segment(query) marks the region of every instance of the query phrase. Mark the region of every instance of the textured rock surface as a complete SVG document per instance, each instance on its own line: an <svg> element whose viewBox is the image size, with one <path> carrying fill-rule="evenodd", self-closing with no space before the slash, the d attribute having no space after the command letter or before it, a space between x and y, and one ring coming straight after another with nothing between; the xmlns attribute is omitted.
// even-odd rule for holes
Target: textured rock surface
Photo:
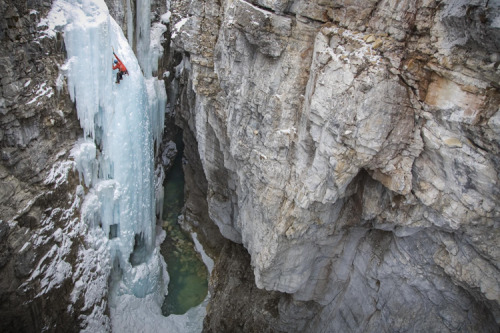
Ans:
<svg viewBox="0 0 500 333"><path fill-rule="evenodd" d="M215 274L212 278L212 283L224 285L221 289L217 284L209 287L215 292L211 295L213 304L226 304L222 307L210 307L205 324L204 332L281 332L276 328L279 321L278 306L281 294L277 292L268 292L258 289L255 285L248 254L241 246L227 241L221 251L219 260L215 269ZM252 304L259 304L259 306L252 306Z"/></svg>
<svg viewBox="0 0 500 333"><path fill-rule="evenodd" d="M287 1L224 1L220 3L177 0L172 3L174 23L173 42L178 51L190 53L182 62L189 76L191 102L183 108L183 117L196 139L208 186L208 212L226 238L242 244L249 251L257 287L289 293L293 298L280 297L280 324L273 329L288 331L497 331L500 320L499 227L499 94L500 6L490 1ZM314 313L306 313L312 302L316 305ZM210 317L206 323L213 329Z"/></svg>
<svg viewBox="0 0 500 333"><path fill-rule="evenodd" d="M79 235L82 230L75 229L82 190L76 191L79 177L72 171L74 162L68 161L70 149L81 132L74 108L65 90L58 91L57 86L62 87L58 82L59 69L65 58L61 35L48 39L43 32L46 27L38 24L50 9L51 2L37 2L0 1L0 78L0 146L1 151L0 174L0 319L0 332L78 331L81 316L89 315L92 309L84 308L84 300L72 301L73 284L83 273L79 271L73 271L73 265L81 261L78 250L82 243Z"/></svg>

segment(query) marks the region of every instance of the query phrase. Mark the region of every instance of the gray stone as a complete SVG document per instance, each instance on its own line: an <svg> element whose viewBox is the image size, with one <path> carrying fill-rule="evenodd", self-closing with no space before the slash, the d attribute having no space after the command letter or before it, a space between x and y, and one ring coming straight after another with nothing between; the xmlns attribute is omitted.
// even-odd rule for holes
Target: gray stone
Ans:
<svg viewBox="0 0 500 333"><path fill-rule="evenodd" d="M17 257L15 261L15 269L14 267L15 274L17 278L21 278L29 276L32 271L33 271L35 263L35 255L34 251L30 248L28 248L28 249L17 255Z"/></svg>
<svg viewBox="0 0 500 333"><path fill-rule="evenodd" d="M43 27L38 27L38 23L50 10L52 2L0 0L0 34L2 41L0 52L1 96L0 101L0 141L2 148L0 154L0 295L2 302L0 309L0 332L39 332L43 328L54 331L77 331L81 329L75 312L79 314L84 302L71 303L69 299L73 283L71 275L59 283L57 288L45 288L42 293L44 270L48 264L61 259L49 251L53 246L57 246L51 237L58 228L64 229L68 224L68 219L75 219L69 209L73 203L67 196L73 193L77 181L70 176L67 181L75 185L63 184L55 192L52 186L43 182L54 164L62 157L60 153L68 150L73 145L77 135L81 132L73 104L67 95L47 95L32 103L38 88L43 83L54 88L59 66L65 61L64 50L56 39L40 38L39 34ZM54 124L49 121L56 109L65 113L65 120ZM46 212L59 212L50 223L41 224ZM83 241L76 237L71 240L74 254ZM39 278L30 279L32 272L40 264L41 269ZM76 262L76 258L62 257L70 263ZM68 210L66 217L59 213L64 210ZM45 257L44 265L38 261Z"/></svg>
<svg viewBox="0 0 500 333"><path fill-rule="evenodd" d="M11 98L16 96L18 95L20 91L22 86L20 82L13 82L6 84L3 88L3 96L7 98Z"/></svg>
<svg viewBox="0 0 500 333"><path fill-rule="evenodd" d="M291 19L269 12L258 7L254 6L243 0L237 0L234 4L234 13L228 12L228 22L234 22L237 28L243 32L249 43L256 46L259 51L272 57L279 57L286 46L287 41L286 37L291 36Z"/></svg>
<svg viewBox="0 0 500 333"><path fill-rule="evenodd" d="M284 13L281 1L222 2L218 19L207 13L200 2L191 5L181 0L172 2L173 13L192 13L182 34L174 40L179 52L190 52L192 62L184 68L189 76L186 91L194 91L195 101L177 109L195 137L207 183L208 212L225 237L242 244L249 253L258 288L289 293L293 300L280 299L282 325L274 329L294 332L286 322L294 322L298 331L455 331L495 331L500 320L498 232L499 200L498 184L500 147L497 133L499 72L492 68L490 53L498 53L496 4L487 10L484 1L417 2L413 1L290 1ZM310 301L319 304L314 318L304 315L301 322L292 318L305 314ZM287 22L284 29L259 23L273 18L274 22ZM201 30L201 22L209 21L211 29Z"/></svg>
<svg viewBox="0 0 500 333"><path fill-rule="evenodd" d="M170 167L173 162L174 159L177 154L177 149L176 145L173 141L169 141L164 147L164 149L161 155L162 165L166 168Z"/></svg>
<svg viewBox="0 0 500 333"><path fill-rule="evenodd" d="M5 241L6 237L8 234L10 229L7 222L5 222L2 220L0 220L0 243L2 243Z"/></svg>
<svg viewBox="0 0 500 333"><path fill-rule="evenodd" d="M11 252L8 246L7 238L9 233L10 229L7 222L0 220L0 269L8 263L11 258Z"/></svg>

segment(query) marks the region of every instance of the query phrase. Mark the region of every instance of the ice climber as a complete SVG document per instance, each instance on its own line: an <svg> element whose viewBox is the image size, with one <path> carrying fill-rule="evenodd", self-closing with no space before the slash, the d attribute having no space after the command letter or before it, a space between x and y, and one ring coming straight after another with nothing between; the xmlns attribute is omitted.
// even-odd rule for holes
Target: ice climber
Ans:
<svg viewBox="0 0 500 333"><path fill-rule="evenodd" d="M119 84L123 77L123 74L127 74L128 76L128 71L124 64L122 62L113 51L113 54L115 57L114 63L112 68L113 70L118 69L118 72L116 78L116 83Z"/></svg>

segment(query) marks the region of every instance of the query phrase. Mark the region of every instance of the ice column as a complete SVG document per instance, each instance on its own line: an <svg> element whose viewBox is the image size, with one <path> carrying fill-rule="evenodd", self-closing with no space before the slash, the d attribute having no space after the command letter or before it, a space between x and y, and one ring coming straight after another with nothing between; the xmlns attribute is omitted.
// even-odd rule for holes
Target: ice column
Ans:
<svg viewBox="0 0 500 333"><path fill-rule="evenodd" d="M144 0L137 3L136 10L137 23L136 24L136 41L137 57L140 65L144 72L146 78L151 78L151 63L149 55L150 37L151 8L150 0Z"/></svg>
<svg viewBox="0 0 500 333"><path fill-rule="evenodd" d="M151 113L153 128L153 135L155 142L160 143L163 130L166 100L167 99L164 81L152 76L158 70L158 60L163 54L163 47L160 45L163 40L163 33L166 33L167 28L163 21L155 23L151 28L151 7L150 0L146 0L136 3L136 40L137 58L140 66L146 79L149 93L157 98L151 99L152 104L150 109L155 111Z"/></svg>
<svg viewBox="0 0 500 333"><path fill-rule="evenodd" d="M153 154L154 138L160 138L157 121L163 117L166 96L159 83L153 84L144 78L138 62L121 29L111 17L103 0L59 0L54 2L50 15L53 29L63 28L68 57L67 68L68 88L72 99L76 104L78 116L86 138L76 145L72 153L80 164L87 167L82 169L86 185L90 187L82 208L82 217L91 227L90 232L98 232L108 239L110 257L118 273L114 278L112 296L131 295L143 297L149 294L157 295L160 305L165 291L162 260L155 246L155 199ZM115 75L112 70L112 47L128 68L129 74L119 84L115 84ZM94 144L95 150L88 146Z"/></svg>
<svg viewBox="0 0 500 333"><path fill-rule="evenodd" d="M133 45L134 40L133 42L134 31L133 27L134 27L133 21L133 17L132 13L130 0L126 0L126 7L127 27L127 38L129 42L129 45Z"/></svg>

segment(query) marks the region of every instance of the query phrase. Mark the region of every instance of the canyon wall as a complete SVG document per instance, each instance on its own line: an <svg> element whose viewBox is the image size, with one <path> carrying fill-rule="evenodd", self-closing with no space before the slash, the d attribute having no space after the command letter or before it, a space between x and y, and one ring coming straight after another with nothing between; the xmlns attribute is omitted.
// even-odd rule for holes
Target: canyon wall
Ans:
<svg viewBox="0 0 500 333"><path fill-rule="evenodd" d="M73 164L69 159L70 150L78 137L82 134L73 104L59 80L60 67L65 61L64 47L60 33L51 39L43 33L47 27L40 23L51 8L51 2L39 1L1 1L0 2L0 72L1 76L0 95L0 231L0 332L39 332L45 330L74 331L78 329L78 316L88 314L92 309L84 309L83 299L73 305L71 300L73 287L72 265L80 260L76 250L83 246L76 223L79 215L77 209L81 201L82 191L75 191L79 182L77 173L71 171ZM74 278L78 278L83 273L74 271Z"/></svg>
<svg viewBox="0 0 500 333"><path fill-rule="evenodd" d="M273 302L252 300L250 309L272 304L271 316L264 314L271 330L292 332L359 331L469 331L496 332L500 321L499 227L500 199L498 187L500 116L499 108L500 4L489 1L384 0L380 1L294 1L240 0L216 2L172 0L172 45L184 58L180 68L189 74L185 96L190 101L179 108L185 125L193 133L207 181L208 213L224 236L248 249L257 288L274 292ZM258 321L243 323L218 316L229 297L213 297L206 324L207 331L222 327L235 331L251 331ZM232 281L224 283L216 268L212 283L214 293L239 295Z"/></svg>
<svg viewBox="0 0 500 333"><path fill-rule="evenodd" d="M167 48L156 74L168 69L170 109L177 111L176 123L184 129L187 183L185 217L199 229L211 253L220 256L211 281L212 298L204 331L369 332L393 331L496 332L500 321L499 150L500 7L494 1L374 0L367 1L281 0L171 1L171 52ZM0 94L0 298L0 332L110 330L107 306L107 273L100 268L109 267L100 245L87 243L79 212L84 192L70 151L82 132L64 82L65 49L61 34L47 35L45 19L52 1L0 1ZM136 1L108 0L109 9L137 50L138 32L130 24L137 19ZM151 1L153 22L169 9L165 1ZM213 219L223 236L235 243L221 240L210 226Z"/></svg>

